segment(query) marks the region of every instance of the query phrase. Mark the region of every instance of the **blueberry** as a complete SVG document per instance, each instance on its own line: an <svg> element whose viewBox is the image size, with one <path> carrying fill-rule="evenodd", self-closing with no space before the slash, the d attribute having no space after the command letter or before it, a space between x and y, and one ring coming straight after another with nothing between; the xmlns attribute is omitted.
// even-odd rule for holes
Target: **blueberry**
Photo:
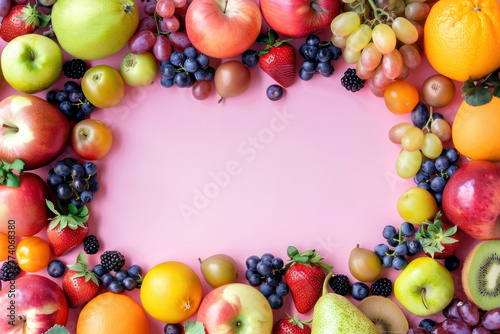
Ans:
<svg viewBox="0 0 500 334"><path fill-rule="evenodd" d="M56 191L57 197L62 200L69 200L72 196L72 192L71 188L68 184L62 183L57 186Z"/></svg>
<svg viewBox="0 0 500 334"><path fill-rule="evenodd" d="M431 175L435 173L436 171L435 165L433 161L431 160L424 160L426 161L422 162L421 168L420 170L424 173L428 175Z"/></svg>
<svg viewBox="0 0 500 334"><path fill-rule="evenodd" d="M426 190L430 192L431 191L431 187L430 187L429 183L425 182L420 182L422 183L418 183L417 186Z"/></svg>
<svg viewBox="0 0 500 334"><path fill-rule="evenodd" d="M77 199L73 197L70 200L70 202L76 206L78 208L82 207L85 203L80 199Z"/></svg>
<svg viewBox="0 0 500 334"><path fill-rule="evenodd" d="M382 257L386 255L386 254L389 250L389 247L387 245L383 244L378 244L374 249L374 251L377 255Z"/></svg>
<svg viewBox="0 0 500 334"><path fill-rule="evenodd" d="M122 283L115 280L113 280L108 286L109 291L113 293L123 293L125 289Z"/></svg>
<svg viewBox="0 0 500 334"><path fill-rule="evenodd" d="M97 264L92 270L98 277L102 277L105 273L107 273L106 269L101 264Z"/></svg>
<svg viewBox="0 0 500 334"><path fill-rule="evenodd" d="M184 55L189 59L194 59L198 55L197 51L194 46L190 46L183 50Z"/></svg>
<svg viewBox="0 0 500 334"><path fill-rule="evenodd" d="M122 283L124 287L127 291L131 291L135 289L137 287L137 283L135 279L131 277L126 277L123 281Z"/></svg>
<svg viewBox="0 0 500 334"><path fill-rule="evenodd" d="M252 275L257 274L258 274L256 270L248 269L245 272L245 277L248 281Z"/></svg>
<svg viewBox="0 0 500 334"><path fill-rule="evenodd" d="M283 283L279 283L277 287L276 288L276 293L281 296L286 296L289 292L290 290L287 284Z"/></svg>
<svg viewBox="0 0 500 334"><path fill-rule="evenodd" d="M324 77L329 77L333 75L334 73L334 69L333 64L330 71L331 72L325 73L319 73Z"/></svg>
<svg viewBox="0 0 500 334"><path fill-rule="evenodd" d="M246 259L246 265L247 269L255 270L256 271L257 264L259 263L261 259L257 256L255 255L253 255Z"/></svg>
<svg viewBox="0 0 500 334"><path fill-rule="evenodd" d="M248 281L250 285L255 287L261 285L262 281L261 276L258 274L253 274L249 277Z"/></svg>
<svg viewBox="0 0 500 334"><path fill-rule="evenodd" d="M392 264L394 257L390 255L385 255L382 259L382 263L384 267L389 268L393 265Z"/></svg>
<svg viewBox="0 0 500 334"><path fill-rule="evenodd" d="M450 271L456 270L460 265L460 261L455 255L451 255L445 259L445 267Z"/></svg>
<svg viewBox="0 0 500 334"><path fill-rule="evenodd" d="M313 60L305 60L303 63L301 68L306 72L309 73L314 73L316 72L317 64L318 64L317 61Z"/></svg>
<svg viewBox="0 0 500 334"><path fill-rule="evenodd" d="M299 71L299 78L305 81L308 81L312 79L314 75L313 73L309 73L305 71L301 68Z"/></svg>
<svg viewBox="0 0 500 334"><path fill-rule="evenodd" d="M405 257L403 256L396 256L398 257L394 258L392 265L394 269L398 270L402 270L406 267L407 263L407 261Z"/></svg>
<svg viewBox="0 0 500 334"><path fill-rule="evenodd" d="M142 268L138 265L132 265L128 270L128 272L129 276L135 279L139 279L142 274Z"/></svg>
<svg viewBox="0 0 500 334"><path fill-rule="evenodd" d="M435 159L435 166L438 172L444 171L450 166L450 162L448 158L445 156L440 156Z"/></svg>
<svg viewBox="0 0 500 334"><path fill-rule="evenodd" d="M386 240L388 244L389 245L393 247L397 246L399 243L398 239L396 238L392 238L394 239L386 239Z"/></svg>
<svg viewBox="0 0 500 334"><path fill-rule="evenodd" d="M83 166L76 164L71 167L71 174L70 174L72 178L81 178L85 176L85 172Z"/></svg>
<svg viewBox="0 0 500 334"><path fill-rule="evenodd" d="M272 258L272 262L271 260L274 269L279 269L283 268L284 264L284 262L281 258L277 257L273 259Z"/></svg>
<svg viewBox="0 0 500 334"><path fill-rule="evenodd" d="M455 164L451 165L451 166L447 168L445 172L448 178L452 178L451 177L459 168L459 166Z"/></svg>
<svg viewBox="0 0 500 334"><path fill-rule="evenodd" d="M71 167L79 163L78 162L76 159L69 157L62 159L62 161L69 167Z"/></svg>
<svg viewBox="0 0 500 334"><path fill-rule="evenodd" d="M88 191L89 189L92 193L96 193L99 189L99 184L96 180L92 180L92 179L88 181Z"/></svg>
<svg viewBox="0 0 500 334"><path fill-rule="evenodd" d="M85 114L89 114L93 112L95 108L95 107L92 103L88 102L86 102L80 107L83 113L84 112Z"/></svg>
<svg viewBox="0 0 500 334"><path fill-rule="evenodd" d="M316 55L316 59L321 62L329 62L331 59L332 54L330 50L326 47L320 47Z"/></svg>
<svg viewBox="0 0 500 334"><path fill-rule="evenodd" d="M436 192L441 192L443 191L446 184L446 180L442 177L441 176L437 176L433 178L432 178L430 182L430 186L433 191Z"/></svg>
<svg viewBox="0 0 500 334"><path fill-rule="evenodd" d="M438 192L434 194L433 195L434 199L435 199L438 206L442 206L442 192Z"/></svg>
<svg viewBox="0 0 500 334"><path fill-rule="evenodd" d="M97 166L92 162L88 162L84 163L83 167L87 175L93 175L97 173Z"/></svg>
<svg viewBox="0 0 500 334"><path fill-rule="evenodd" d="M266 260L261 260L257 265L257 271L260 275L265 276L267 276L271 274L272 270L272 264L270 261Z"/></svg>
<svg viewBox="0 0 500 334"><path fill-rule="evenodd" d="M84 190L80 195L81 200L85 203L90 203L93 199L94 194L89 190Z"/></svg>
<svg viewBox="0 0 500 334"><path fill-rule="evenodd" d="M401 226L401 230L402 234L408 237L411 237L415 233L415 229L414 225L408 222L404 222Z"/></svg>
<svg viewBox="0 0 500 334"><path fill-rule="evenodd" d="M274 85L270 85L266 90L266 94L269 100L274 101L280 100L282 98L283 94L283 87L277 84L272 84Z"/></svg>
<svg viewBox="0 0 500 334"><path fill-rule="evenodd" d="M52 104L53 104L57 103L56 98L57 91L51 90L47 92L46 97L46 101Z"/></svg>
<svg viewBox="0 0 500 334"><path fill-rule="evenodd" d="M168 78L164 76L162 76L160 80L160 82L161 86L165 88L169 88L173 86L174 85L174 81L173 78Z"/></svg>
<svg viewBox="0 0 500 334"><path fill-rule="evenodd" d="M411 112L411 119L413 124L421 129L426 125L429 119L429 111L427 107L424 103L420 102L419 102Z"/></svg>
<svg viewBox="0 0 500 334"><path fill-rule="evenodd" d="M125 270L119 270L115 275L115 279L119 282L123 282L125 278L129 277L129 275L127 271Z"/></svg>
<svg viewBox="0 0 500 334"><path fill-rule="evenodd" d="M306 41L305 41L307 45L318 46L320 43L320 38L316 35L309 35L306 39Z"/></svg>
<svg viewBox="0 0 500 334"><path fill-rule="evenodd" d="M382 234L385 239L393 239L398 235L397 231L395 227L391 225L386 225L383 230Z"/></svg>
<svg viewBox="0 0 500 334"><path fill-rule="evenodd" d="M81 89L80 87L76 82L72 81L68 81L64 84L63 88L65 92L69 95L69 93L82 90Z"/></svg>
<svg viewBox="0 0 500 334"><path fill-rule="evenodd" d="M174 83L176 87L182 88L186 88L189 84L189 75L183 72L179 72L181 73L177 73L174 78Z"/></svg>
<svg viewBox="0 0 500 334"><path fill-rule="evenodd" d="M261 256L261 261L267 261L272 262L273 258L274 260L274 255L273 255L269 253L266 253Z"/></svg>
<svg viewBox="0 0 500 334"><path fill-rule="evenodd" d="M421 320L419 324L418 323L418 327L426 329L429 333L430 333L436 324L436 322L431 319L426 318L422 320Z"/></svg>
<svg viewBox="0 0 500 334"><path fill-rule="evenodd" d="M399 244L394 248L394 254L397 256L403 256L407 255L408 251L407 243L405 242L403 242Z"/></svg>
<svg viewBox="0 0 500 334"><path fill-rule="evenodd" d="M332 57L331 57L333 61L337 61L342 55L342 50L339 48L331 44L328 47L332 54Z"/></svg>
<svg viewBox="0 0 500 334"><path fill-rule="evenodd" d="M57 186L63 182L64 182L64 178L63 177L56 174L53 174L49 176L47 182L50 188L51 187L53 189L57 188Z"/></svg>
<svg viewBox="0 0 500 334"><path fill-rule="evenodd" d="M75 178L72 183L72 185L73 189L80 193L87 189L88 185L86 180L82 178Z"/></svg>
<svg viewBox="0 0 500 334"><path fill-rule="evenodd" d="M77 90L78 91L72 91L68 93L68 100L73 103L77 103L81 102L82 99L83 101L83 94L81 91Z"/></svg>
<svg viewBox="0 0 500 334"><path fill-rule="evenodd" d="M112 274L108 273L106 273L101 276L101 280L104 286L109 286L109 284L115 280L115 279Z"/></svg>
<svg viewBox="0 0 500 334"><path fill-rule="evenodd" d="M265 297L269 297L274 291L274 287L271 286L266 284L262 284L259 286L259 290Z"/></svg>
<svg viewBox="0 0 500 334"><path fill-rule="evenodd" d="M172 52L169 61L170 59L171 64L172 64L175 66L180 66L184 62L186 58L184 54L182 52L178 51L173 51L175 52Z"/></svg>
<svg viewBox="0 0 500 334"><path fill-rule="evenodd" d="M206 69L207 73L205 79L205 80L209 81L213 79L215 74L215 70L212 66L208 66Z"/></svg>
<svg viewBox="0 0 500 334"><path fill-rule="evenodd" d="M275 287L280 283L281 279L281 275L276 274L272 274L266 277L266 281L267 285L274 287Z"/></svg>
<svg viewBox="0 0 500 334"><path fill-rule="evenodd" d="M259 60L257 51L253 50L246 50L242 55L242 63L249 67L253 67L257 65Z"/></svg>
<svg viewBox="0 0 500 334"><path fill-rule="evenodd" d="M175 69L174 65L170 64L165 64L164 66L160 68L161 72L162 75L167 78L170 79L174 78L176 69Z"/></svg>
<svg viewBox="0 0 500 334"><path fill-rule="evenodd" d="M445 155L448 159L450 163L454 164L455 163L459 160L460 156L459 152L454 148L451 148L446 151Z"/></svg>
<svg viewBox="0 0 500 334"><path fill-rule="evenodd" d="M86 118L86 114L80 109L77 109L75 115L74 114L73 119L77 122L79 122L85 119Z"/></svg>
<svg viewBox="0 0 500 334"><path fill-rule="evenodd" d="M198 64L197 64L195 59L189 58L184 61L184 67L187 72L191 73L195 73L198 69Z"/></svg>
<svg viewBox="0 0 500 334"><path fill-rule="evenodd" d="M206 55L202 53L197 56L196 57L196 61L199 67L203 69L207 69L209 65L210 61L210 58Z"/></svg>
<svg viewBox="0 0 500 334"><path fill-rule="evenodd" d="M319 73L323 75L326 74L330 74L332 71L333 67L331 63L329 62L319 62L317 65L317 69Z"/></svg>
<svg viewBox="0 0 500 334"><path fill-rule="evenodd" d="M167 67L167 65L171 65L170 60L166 60L161 62L160 63L160 73L164 74L165 67Z"/></svg>
<svg viewBox="0 0 500 334"><path fill-rule="evenodd" d="M368 287L365 283L359 282L355 282L351 287L351 294L353 298L359 301L367 297L369 293L369 289Z"/></svg>
<svg viewBox="0 0 500 334"><path fill-rule="evenodd" d="M63 161L58 161L54 166L54 173L57 175L64 177L69 176L71 172L71 168Z"/></svg>
<svg viewBox="0 0 500 334"><path fill-rule="evenodd" d="M303 57L301 58L306 58L305 50L309 47L309 45L304 43L305 44L302 44L299 48L299 54Z"/></svg>
<svg viewBox="0 0 500 334"><path fill-rule="evenodd" d="M48 274L52 277L57 278L62 276L65 272L66 267L65 266L61 261L57 260L52 260L47 267Z"/></svg>
<svg viewBox="0 0 500 334"><path fill-rule="evenodd" d="M312 60L316 58L316 55L318 51L318 46L306 45L303 50L305 60L306 59Z"/></svg>
<svg viewBox="0 0 500 334"><path fill-rule="evenodd" d="M181 325L179 324L166 324L164 328L164 334L181 334L183 333L183 329Z"/></svg>
<svg viewBox="0 0 500 334"><path fill-rule="evenodd" d="M208 72L204 69L198 68L194 73L195 78L198 82L199 81L205 80L207 73Z"/></svg>
<svg viewBox="0 0 500 334"><path fill-rule="evenodd" d="M61 90L62 91L58 91L55 96L55 100L57 103L61 103L68 100L68 95L65 91Z"/></svg>
<svg viewBox="0 0 500 334"><path fill-rule="evenodd" d="M268 301L272 309L276 310L281 308L283 305L283 298L277 294L273 294L268 297Z"/></svg>
<svg viewBox="0 0 500 334"><path fill-rule="evenodd" d="M414 180L416 184L423 182L426 182L430 177L431 176L425 173L421 170L420 171L419 170L415 176L414 175Z"/></svg>
<svg viewBox="0 0 500 334"><path fill-rule="evenodd" d="M419 253L422 249L422 243L417 239L412 239L414 240L410 240L407 244L408 248L408 252L414 255Z"/></svg>

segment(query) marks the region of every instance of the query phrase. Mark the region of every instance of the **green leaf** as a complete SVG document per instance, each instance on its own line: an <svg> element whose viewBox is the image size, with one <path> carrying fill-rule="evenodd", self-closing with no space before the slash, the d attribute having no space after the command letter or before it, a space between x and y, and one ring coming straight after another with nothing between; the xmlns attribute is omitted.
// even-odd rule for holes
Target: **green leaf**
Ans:
<svg viewBox="0 0 500 334"><path fill-rule="evenodd" d="M72 280L73 279L81 277L85 277L86 273L84 271L80 271L76 273L72 276Z"/></svg>
<svg viewBox="0 0 500 334"><path fill-rule="evenodd" d="M315 265L317 265L321 268L327 271L329 271L333 269L334 267L330 265L323 263L318 263Z"/></svg>
<svg viewBox="0 0 500 334"><path fill-rule="evenodd" d="M500 83L499 70L497 70L489 75L488 76L486 82L493 85L499 85Z"/></svg>
<svg viewBox="0 0 500 334"><path fill-rule="evenodd" d="M265 34L259 34L259 35L256 41L258 43L267 44L267 45L271 44L269 42L269 36Z"/></svg>
<svg viewBox="0 0 500 334"><path fill-rule="evenodd" d="M68 268L73 271L78 271L79 273L82 269L82 266L80 264L74 263L76 264L71 264L67 265Z"/></svg>
<svg viewBox="0 0 500 334"><path fill-rule="evenodd" d="M457 226L454 226L445 231L443 235L446 237L452 236L452 235L456 233L457 229Z"/></svg>
<svg viewBox="0 0 500 334"><path fill-rule="evenodd" d="M68 330L64 327L59 325L55 325L46 332L42 334L70 334Z"/></svg>
<svg viewBox="0 0 500 334"><path fill-rule="evenodd" d="M273 42L269 44L273 44L274 42L275 41L279 39L279 35L275 30L268 28L268 33L270 36L270 40L272 37Z"/></svg>
<svg viewBox="0 0 500 334"><path fill-rule="evenodd" d="M85 206L82 206L82 207L78 209L77 215L81 217L86 216L90 213L89 212L87 206L83 205Z"/></svg>
<svg viewBox="0 0 500 334"><path fill-rule="evenodd" d="M474 88L475 88L475 82L471 79L467 79L469 80L465 81L461 89L464 93L468 91L469 89Z"/></svg>
<svg viewBox="0 0 500 334"><path fill-rule="evenodd" d="M69 219L68 223L68 227L72 230L74 231L74 230L78 229L79 226L78 226L77 222L73 219Z"/></svg>
<svg viewBox="0 0 500 334"><path fill-rule="evenodd" d="M20 180L18 176L14 174L10 173L8 175L7 173L7 178L5 181L5 186L12 187L18 187L20 183Z"/></svg>
<svg viewBox="0 0 500 334"><path fill-rule="evenodd" d="M187 321L185 324L184 328L185 334L206 334L205 328L203 324L204 323L192 321Z"/></svg>
<svg viewBox="0 0 500 334"><path fill-rule="evenodd" d="M309 258L308 256L304 256L298 255L293 258L294 262L299 263L305 264L309 264Z"/></svg>
<svg viewBox="0 0 500 334"><path fill-rule="evenodd" d="M473 106L478 106L483 105L491 101L492 97L492 96L491 92L487 89L481 86L476 86L476 90L473 94L467 95L465 97L465 102L470 105Z"/></svg>
<svg viewBox="0 0 500 334"><path fill-rule="evenodd" d="M92 272L88 272L89 274L89 276L92 281L93 282L98 286L100 285L96 275L94 275L96 274Z"/></svg>
<svg viewBox="0 0 500 334"><path fill-rule="evenodd" d="M76 206L72 203L71 203L67 205L68 209L68 212L73 215L76 215L78 212L78 210Z"/></svg>
<svg viewBox="0 0 500 334"><path fill-rule="evenodd" d="M62 215L61 217L60 215L59 231L60 231L65 228L67 227L68 223L68 216Z"/></svg>
<svg viewBox="0 0 500 334"><path fill-rule="evenodd" d="M308 257L312 256L316 254L317 256L317 252L314 250L308 250L306 251L302 253L301 252L301 256L308 256Z"/></svg>
<svg viewBox="0 0 500 334"><path fill-rule="evenodd" d="M12 169L21 172L23 171L25 164L22 160L19 159L15 159L10 165L10 169Z"/></svg>
<svg viewBox="0 0 500 334"><path fill-rule="evenodd" d="M39 14L38 16L39 22L38 26L41 28L45 28L47 26L51 19L51 16L49 15L45 15Z"/></svg>
<svg viewBox="0 0 500 334"><path fill-rule="evenodd" d="M291 259L298 255L299 255L299 251L297 250L298 249L292 246L289 246L287 249L287 254Z"/></svg>
<svg viewBox="0 0 500 334"><path fill-rule="evenodd" d="M444 237L441 241L441 243L447 244L451 244L460 241L454 238L448 237Z"/></svg>
<svg viewBox="0 0 500 334"><path fill-rule="evenodd" d="M55 208L54 204L50 201L51 200L46 199L46 204L50 211L52 211L55 215L59 216L60 214Z"/></svg>
<svg viewBox="0 0 500 334"><path fill-rule="evenodd" d="M313 263L317 263L323 260L325 260L317 253L316 253L310 258L310 262Z"/></svg>
<svg viewBox="0 0 500 334"><path fill-rule="evenodd" d="M50 223L48 228L49 230L53 230L55 228L59 225L60 217L61 216L57 216L57 217L53 219Z"/></svg>
<svg viewBox="0 0 500 334"><path fill-rule="evenodd" d="M493 95L496 97L500 98L500 83L498 86L497 84L493 90Z"/></svg>
<svg viewBox="0 0 500 334"><path fill-rule="evenodd" d="M82 252L80 252L77 257L77 263L86 263L86 258L84 253Z"/></svg>

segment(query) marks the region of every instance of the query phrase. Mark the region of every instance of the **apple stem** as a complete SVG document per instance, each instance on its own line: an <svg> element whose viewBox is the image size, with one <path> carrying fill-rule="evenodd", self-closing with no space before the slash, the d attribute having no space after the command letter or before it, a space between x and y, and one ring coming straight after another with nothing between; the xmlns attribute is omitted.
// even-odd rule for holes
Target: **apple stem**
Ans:
<svg viewBox="0 0 500 334"><path fill-rule="evenodd" d="M326 12L321 6L317 4L318 3L313 1L310 5L312 9L320 13L326 13Z"/></svg>
<svg viewBox="0 0 500 334"><path fill-rule="evenodd" d="M15 130L17 133L19 130L19 128L14 126L11 126L6 124L2 124L2 127L8 129Z"/></svg>
<svg viewBox="0 0 500 334"><path fill-rule="evenodd" d="M221 97L218 101L219 104L223 101L224 97Z"/></svg>
<svg viewBox="0 0 500 334"><path fill-rule="evenodd" d="M424 287L421 291L421 299L423 304L425 308L426 309L428 310L429 309L426 303L425 302L425 293L426 289Z"/></svg>
<svg viewBox="0 0 500 334"><path fill-rule="evenodd" d="M227 7L229 0L226 0L225 3L225 5L223 11L225 13L227 9Z"/></svg>
<svg viewBox="0 0 500 334"><path fill-rule="evenodd" d="M201 264L202 262L201 258L198 258L199 263Z"/></svg>

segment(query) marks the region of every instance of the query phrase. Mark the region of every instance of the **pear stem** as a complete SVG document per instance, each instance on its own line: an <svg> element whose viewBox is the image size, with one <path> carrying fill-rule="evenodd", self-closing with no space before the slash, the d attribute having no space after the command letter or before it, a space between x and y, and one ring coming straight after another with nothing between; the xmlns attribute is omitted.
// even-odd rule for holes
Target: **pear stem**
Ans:
<svg viewBox="0 0 500 334"><path fill-rule="evenodd" d="M201 258L198 258L199 263L202 264L202 262Z"/></svg>
<svg viewBox="0 0 500 334"><path fill-rule="evenodd" d="M425 294L426 290L424 287L421 291L421 299L424 306L427 311L429 309L426 303L425 302Z"/></svg>
<svg viewBox="0 0 500 334"><path fill-rule="evenodd" d="M328 283L330 279L333 275L334 274L333 272L329 272L324 281L323 285L323 289L322 294L323 296L327 294L328 294Z"/></svg>

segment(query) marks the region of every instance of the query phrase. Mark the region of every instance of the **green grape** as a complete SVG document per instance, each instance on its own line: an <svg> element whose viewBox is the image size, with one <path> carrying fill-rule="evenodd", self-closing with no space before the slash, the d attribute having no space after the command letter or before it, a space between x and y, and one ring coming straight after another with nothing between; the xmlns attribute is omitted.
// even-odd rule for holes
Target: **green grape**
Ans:
<svg viewBox="0 0 500 334"><path fill-rule="evenodd" d="M360 52L370 41L372 37L372 30L367 24L362 24L353 32L349 36L346 41L346 48L354 52Z"/></svg>
<svg viewBox="0 0 500 334"><path fill-rule="evenodd" d="M373 42L377 48L383 55L391 53L395 49L396 43L396 36L394 31L389 25L385 24L379 24L374 27L372 35Z"/></svg>
<svg viewBox="0 0 500 334"><path fill-rule="evenodd" d="M354 64L358 62L359 58L360 58L361 52L354 52L347 48L343 51L343 57L346 62L350 64Z"/></svg>
<svg viewBox="0 0 500 334"><path fill-rule="evenodd" d="M405 12L406 4L404 0L396 0L394 8L392 10L393 14L399 17L404 16Z"/></svg>
<svg viewBox="0 0 500 334"><path fill-rule="evenodd" d="M420 128L416 127L412 127L405 132L401 140L401 144L403 148L407 151L412 152L419 150L423 143L424 137L423 131Z"/></svg>
<svg viewBox="0 0 500 334"><path fill-rule="evenodd" d="M336 16L334 20L331 23L331 27L332 33L336 36L341 37L345 37L349 35L356 29L360 26L361 22L358 14L354 12L346 12Z"/></svg>
<svg viewBox="0 0 500 334"><path fill-rule="evenodd" d="M416 27L407 19L403 17L397 17L392 24L392 28L398 40L405 44L411 44L415 43L418 39L419 35Z"/></svg>
<svg viewBox="0 0 500 334"><path fill-rule="evenodd" d="M439 157L442 152L443 147L441 141L437 135L433 133L428 133L424 135L424 140L421 149L422 153L427 157L431 159L435 159L435 158Z"/></svg>
<svg viewBox="0 0 500 334"><path fill-rule="evenodd" d="M399 176L406 179L413 177L419 170L421 166L422 160L422 155L420 151L415 151L411 152L404 150L402 150L399 155L396 161L396 171Z"/></svg>
<svg viewBox="0 0 500 334"><path fill-rule="evenodd" d="M332 44L337 47L342 49L345 48L346 41L346 37L342 37L334 35L332 35L331 40Z"/></svg>
<svg viewBox="0 0 500 334"><path fill-rule="evenodd" d="M361 59L360 57L362 67L368 71L375 70L378 66L382 58L382 54L381 53L377 48L374 43L369 43L363 50L361 54Z"/></svg>

